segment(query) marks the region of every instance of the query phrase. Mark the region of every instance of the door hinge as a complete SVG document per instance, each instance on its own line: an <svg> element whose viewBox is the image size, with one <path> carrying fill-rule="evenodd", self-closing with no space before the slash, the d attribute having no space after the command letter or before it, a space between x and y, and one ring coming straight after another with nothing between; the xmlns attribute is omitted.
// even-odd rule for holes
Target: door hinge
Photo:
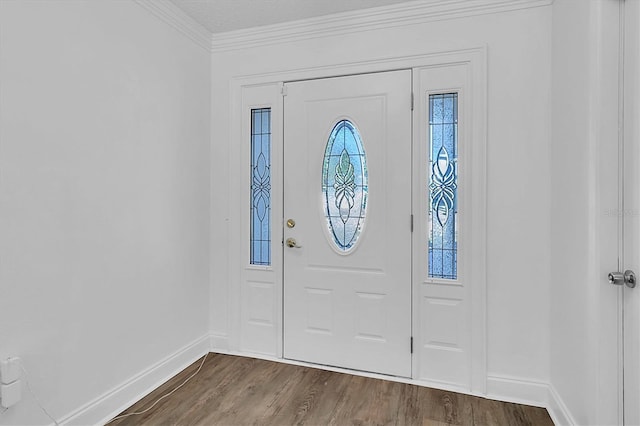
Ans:
<svg viewBox="0 0 640 426"><path fill-rule="evenodd" d="M283 96L287 96L288 92L286 84L283 83L281 86L281 95Z"/></svg>
<svg viewBox="0 0 640 426"><path fill-rule="evenodd" d="M410 229L412 233L414 230L414 216L412 213L410 216Z"/></svg>
<svg viewBox="0 0 640 426"><path fill-rule="evenodd" d="M410 340L410 353L413 354L413 337L411 337Z"/></svg>
<svg viewBox="0 0 640 426"><path fill-rule="evenodd" d="M411 111L415 110L414 109L414 94L412 91L411 96Z"/></svg>

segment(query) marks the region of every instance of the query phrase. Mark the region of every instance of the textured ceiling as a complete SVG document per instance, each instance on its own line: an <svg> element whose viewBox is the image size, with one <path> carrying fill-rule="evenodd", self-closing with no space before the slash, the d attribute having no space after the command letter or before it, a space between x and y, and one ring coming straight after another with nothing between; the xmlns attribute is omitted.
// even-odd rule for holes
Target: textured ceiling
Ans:
<svg viewBox="0 0 640 426"><path fill-rule="evenodd" d="M409 0L170 0L176 5L212 33L218 33L304 19L337 13L406 2Z"/></svg>

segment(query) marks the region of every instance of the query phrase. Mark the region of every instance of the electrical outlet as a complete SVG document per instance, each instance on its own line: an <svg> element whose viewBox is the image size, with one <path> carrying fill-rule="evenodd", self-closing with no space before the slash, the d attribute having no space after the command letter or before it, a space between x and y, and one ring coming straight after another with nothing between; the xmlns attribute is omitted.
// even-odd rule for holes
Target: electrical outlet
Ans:
<svg viewBox="0 0 640 426"><path fill-rule="evenodd" d="M16 380L9 384L0 384L0 405L3 407L8 408L14 405L20 401L21 397L21 380Z"/></svg>
<svg viewBox="0 0 640 426"><path fill-rule="evenodd" d="M21 375L21 371L20 358L16 357L11 357L4 359L0 360L0 383L5 384L9 384L19 379Z"/></svg>

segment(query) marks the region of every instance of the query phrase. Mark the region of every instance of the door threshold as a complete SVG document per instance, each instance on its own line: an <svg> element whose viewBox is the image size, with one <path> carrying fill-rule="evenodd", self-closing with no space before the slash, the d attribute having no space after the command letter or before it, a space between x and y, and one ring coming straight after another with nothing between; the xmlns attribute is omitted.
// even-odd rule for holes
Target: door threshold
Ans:
<svg viewBox="0 0 640 426"><path fill-rule="evenodd" d="M336 366L332 365L312 362L283 357L280 359L287 364L298 365L330 371L361 376L382 378L386 380L398 379L413 380L411 377L382 373L371 371L345 367Z"/></svg>

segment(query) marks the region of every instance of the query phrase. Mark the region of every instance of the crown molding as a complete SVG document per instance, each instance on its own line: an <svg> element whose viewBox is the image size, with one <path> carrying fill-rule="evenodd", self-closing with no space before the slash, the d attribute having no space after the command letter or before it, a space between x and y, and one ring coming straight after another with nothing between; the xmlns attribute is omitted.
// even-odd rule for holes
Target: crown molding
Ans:
<svg viewBox="0 0 640 426"><path fill-rule="evenodd" d="M184 12L169 0L135 0L133 1L145 9L189 38L201 47L207 50L211 49L212 37L211 33L205 28Z"/></svg>
<svg viewBox="0 0 640 426"><path fill-rule="evenodd" d="M132 0L136 3L189 38L201 47L214 52L219 52L256 47L333 35L342 35L375 29L390 28L420 23L454 19L486 14L505 12L552 5L553 0L421 0L307 19L247 29L212 34L169 0Z"/></svg>
<svg viewBox="0 0 640 426"><path fill-rule="evenodd" d="M494 13L511 11L552 5L553 0L441 0L431 1L420 0L410 2L301 20L255 28L212 34L211 52L219 52L301 40L331 35L335 36L374 29L387 28Z"/></svg>

